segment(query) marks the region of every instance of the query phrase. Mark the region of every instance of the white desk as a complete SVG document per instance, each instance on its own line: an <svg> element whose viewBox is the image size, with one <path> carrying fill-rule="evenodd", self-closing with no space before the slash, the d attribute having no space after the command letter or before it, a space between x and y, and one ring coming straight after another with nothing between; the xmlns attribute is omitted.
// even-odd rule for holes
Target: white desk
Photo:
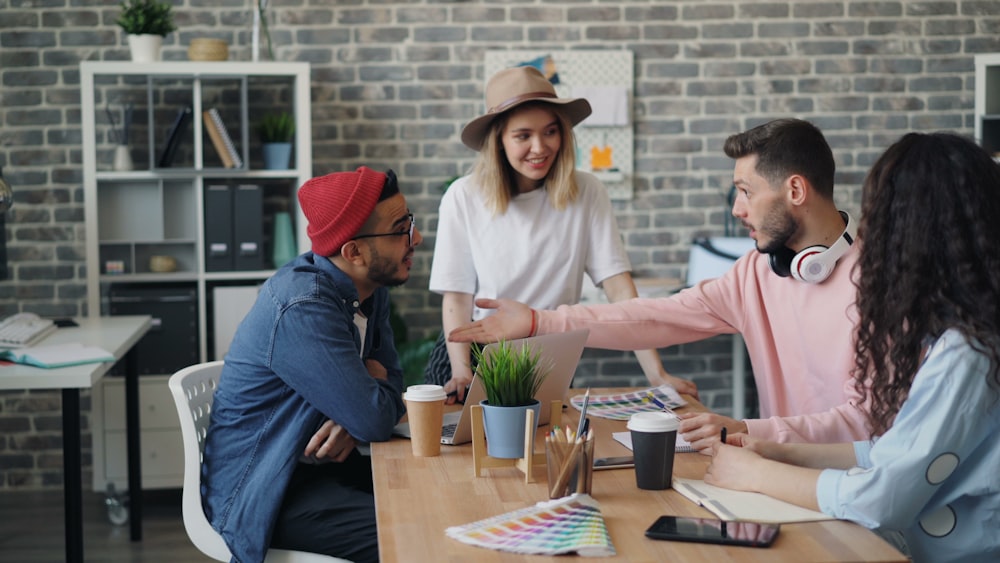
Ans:
<svg viewBox="0 0 1000 563"><path fill-rule="evenodd" d="M52 369L44 369L21 365L0 366L0 390L23 389L62 389L62 412L66 562L83 562L82 497L80 410L80 389L90 388L113 366L112 361ZM135 541L141 540L141 471L139 449L138 377L134 354L128 354L132 348L151 326L151 318L147 316L120 316L78 319L79 327L61 328L36 345L46 345L77 342L102 348L112 353L117 360L126 358L126 386L131 538Z"/></svg>

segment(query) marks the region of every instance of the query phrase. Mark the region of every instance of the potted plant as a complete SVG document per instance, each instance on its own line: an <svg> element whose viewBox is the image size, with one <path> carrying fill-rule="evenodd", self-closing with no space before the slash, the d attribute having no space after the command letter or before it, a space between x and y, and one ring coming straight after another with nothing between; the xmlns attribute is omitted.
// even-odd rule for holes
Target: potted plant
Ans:
<svg viewBox="0 0 1000 563"><path fill-rule="evenodd" d="M295 122L293 116L287 111L265 114L259 123L257 129L262 142L264 165L264 169L285 169L289 167L293 139L295 131Z"/></svg>
<svg viewBox="0 0 1000 563"><path fill-rule="evenodd" d="M116 22L128 35L128 40L133 62L151 62L160 60L163 37L176 29L173 19L172 5L168 2L157 0L123 0L120 4L122 11Z"/></svg>
<svg viewBox="0 0 1000 563"><path fill-rule="evenodd" d="M534 396L552 368L541 363L541 355L525 344L520 347L502 340L488 353L473 345L473 357L476 363L476 378L482 385L487 399L481 402L487 441L487 452L491 457L513 459L520 458L524 456L525 414L528 409L534 410L536 428L541 405Z"/></svg>

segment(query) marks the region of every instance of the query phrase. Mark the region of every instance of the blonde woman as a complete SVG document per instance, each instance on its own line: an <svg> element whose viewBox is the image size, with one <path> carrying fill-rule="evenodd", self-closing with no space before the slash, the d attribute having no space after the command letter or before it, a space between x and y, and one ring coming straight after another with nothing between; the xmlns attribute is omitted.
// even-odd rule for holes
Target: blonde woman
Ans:
<svg viewBox="0 0 1000 563"><path fill-rule="evenodd" d="M504 69L490 78L486 90L487 113L469 122L462 131L463 143L480 154L471 173L453 182L442 199L429 289L442 295L442 321L444 333L490 313L473 305L476 298L511 298L542 310L580 301L584 274L603 289L611 303L638 296L606 189L595 176L575 169L575 149L572 128L592 113L586 99L558 98L551 83L533 66ZM443 385L454 399L462 400L472 377L469 344L448 342L440 338L425 372L425 381ZM694 383L667 374L655 349L636 351L636 356L650 385L671 384L681 393L697 394Z"/></svg>

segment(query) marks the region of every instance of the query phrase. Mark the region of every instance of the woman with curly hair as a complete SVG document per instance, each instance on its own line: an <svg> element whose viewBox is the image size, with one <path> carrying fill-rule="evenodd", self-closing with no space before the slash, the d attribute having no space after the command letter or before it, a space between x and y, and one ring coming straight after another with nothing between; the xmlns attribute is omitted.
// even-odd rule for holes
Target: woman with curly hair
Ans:
<svg viewBox="0 0 1000 563"><path fill-rule="evenodd" d="M889 148L874 165L865 182L859 238L863 241L857 271L859 321L856 340L855 383L867 400L871 440L849 444L776 444L737 434L715 447L705 481L718 486L761 492L884 532L887 537L902 537L914 561L1000 560L1000 444L996 439L1000 429L1000 166L982 149L964 137L946 133L924 134L910 133Z"/></svg>

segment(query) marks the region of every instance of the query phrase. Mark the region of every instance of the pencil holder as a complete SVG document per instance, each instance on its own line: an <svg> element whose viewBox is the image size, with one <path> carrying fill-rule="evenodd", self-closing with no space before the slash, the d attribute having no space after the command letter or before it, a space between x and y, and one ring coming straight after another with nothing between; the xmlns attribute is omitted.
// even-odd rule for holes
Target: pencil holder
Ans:
<svg viewBox="0 0 1000 563"><path fill-rule="evenodd" d="M591 494L594 456L594 440L591 435L590 439L571 442L557 440L550 437L546 437L546 462L548 482L549 498L554 499L560 498L577 493Z"/></svg>

